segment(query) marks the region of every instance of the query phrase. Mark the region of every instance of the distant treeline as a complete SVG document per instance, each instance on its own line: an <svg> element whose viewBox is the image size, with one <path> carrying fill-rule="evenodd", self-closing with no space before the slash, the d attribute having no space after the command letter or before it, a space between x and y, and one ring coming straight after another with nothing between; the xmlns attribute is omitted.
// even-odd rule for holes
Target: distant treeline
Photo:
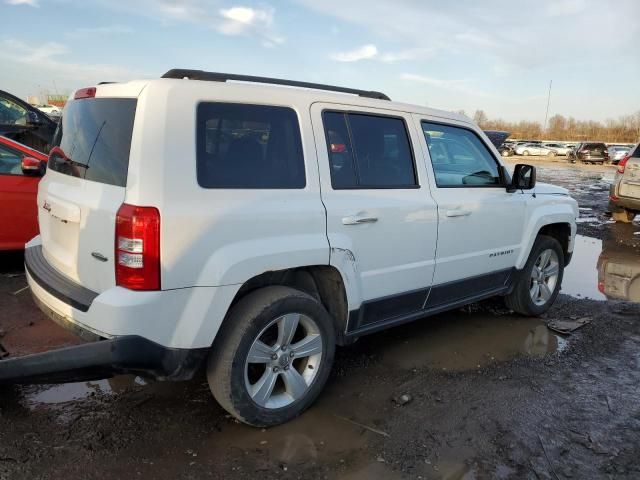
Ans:
<svg viewBox="0 0 640 480"><path fill-rule="evenodd" d="M499 130L511 132L510 138L538 140L548 139L574 141L601 141L609 143L634 143L640 141L640 110L633 114L623 115L616 119L609 119L603 122L593 121L583 121L557 114L549 118L545 132L540 122L528 121L510 122L500 119L490 120L482 110L477 110L473 116L474 121L484 130ZM458 113L466 113L462 111Z"/></svg>

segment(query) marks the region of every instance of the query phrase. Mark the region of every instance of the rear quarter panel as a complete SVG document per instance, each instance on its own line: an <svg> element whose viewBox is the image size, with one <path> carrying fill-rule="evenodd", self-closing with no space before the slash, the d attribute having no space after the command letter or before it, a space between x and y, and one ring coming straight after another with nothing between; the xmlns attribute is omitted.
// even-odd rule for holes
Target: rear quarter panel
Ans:
<svg viewBox="0 0 640 480"><path fill-rule="evenodd" d="M329 244L326 236L325 213L321 200L314 140L310 123L309 102L293 101L286 88L281 95L271 95L267 100L258 88L254 95L229 83L212 88L209 82L190 82L188 90L180 85L181 79L151 83L139 97L136 122L140 127L132 143L126 198L126 203L155 206L161 211L161 280L163 289L240 284L261 273L306 265L329 264ZM238 103L240 97L243 103L277 105L291 107L297 114L302 134L302 146L305 159L306 185L304 189L261 190L257 189L209 189L198 186L196 166L196 109L200 102L212 101Z"/></svg>

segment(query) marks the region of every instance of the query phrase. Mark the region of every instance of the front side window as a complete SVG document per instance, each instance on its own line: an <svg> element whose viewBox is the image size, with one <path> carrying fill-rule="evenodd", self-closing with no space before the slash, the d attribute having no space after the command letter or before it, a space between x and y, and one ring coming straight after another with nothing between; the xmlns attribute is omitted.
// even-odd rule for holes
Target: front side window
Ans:
<svg viewBox="0 0 640 480"><path fill-rule="evenodd" d="M22 175L21 163L23 155L18 152L0 144L0 174L11 175Z"/></svg>
<svg viewBox="0 0 640 480"><path fill-rule="evenodd" d="M474 132L465 128L426 122L422 122L423 131L429 150L436 183L438 187L453 187L502 186L502 181L499 166L491 153L486 146Z"/></svg>
<svg viewBox="0 0 640 480"><path fill-rule="evenodd" d="M291 108L271 106L224 103L200 103L197 110L197 178L199 185L205 188L287 189L300 189L306 186L303 152L297 115Z"/></svg>
<svg viewBox="0 0 640 480"><path fill-rule="evenodd" d="M404 120L400 118L354 113L328 111L323 113L323 121L328 150L332 185L334 189L367 188L415 188L417 184L413 157L410 143Z"/></svg>

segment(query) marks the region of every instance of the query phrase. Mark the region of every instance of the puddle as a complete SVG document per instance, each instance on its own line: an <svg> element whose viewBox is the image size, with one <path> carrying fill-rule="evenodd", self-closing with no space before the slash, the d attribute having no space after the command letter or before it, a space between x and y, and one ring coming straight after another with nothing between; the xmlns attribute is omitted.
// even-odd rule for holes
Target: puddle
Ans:
<svg viewBox="0 0 640 480"><path fill-rule="evenodd" d="M577 235L571 265L565 270L561 293L580 298L588 298L596 300L620 300L640 302L640 251L636 248L618 242L614 239L601 240Z"/></svg>
<svg viewBox="0 0 640 480"><path fill-rule="evenodd" d="M122 375L108 379L93 381L51 385L43 389L36 386L34 391L25 395L25 403L28 408L33 409L39 408L43 406L63 404L67 402L82 400L98 395L111 395L119 393L127 389L146 385L146 381L139 377L129 376Z"/></svg>
<svg viewBox="0 0 640 480"><path fill-rule="evenodd" d="M495 362L508 360L520 355L539 357L563 350L567 341L552 332L540 320L513 316L498 316L491 314L467 314L460 311L456 311L434 317L407 327L404 341L397 341L384 351L383 361L403 369L408 369L425 367L446 370L459 371L479 368Z"/></svg>
<svg viewBox="0 0 640 480"><path fill-rule="evenodd" d="M606 300L606 296L598 290L598 259L602 251L602 241L598 239L577 235L575 240L574 251L571 263L565 270L561 288L561 293L580 298L588 298L596 300Z"/></svg>

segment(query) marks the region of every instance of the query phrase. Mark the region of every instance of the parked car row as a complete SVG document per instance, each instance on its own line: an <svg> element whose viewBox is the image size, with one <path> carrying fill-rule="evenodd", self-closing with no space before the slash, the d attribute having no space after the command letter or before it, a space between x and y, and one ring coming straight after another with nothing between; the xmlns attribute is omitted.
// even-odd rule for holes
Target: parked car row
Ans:
<svg viewBox="0 0 640 480"><path fill-rule="evenodd" d="M548 156L552 157L559 156L566 156L576 144L558 143L547 143L539 141L520 141L516 142L512 141L506 141L500 146L501 154L506 157L514 155L535 156Z"/></svg>
<svg viewBox="0 0 640 480"><path fill-rule="evenodd" d="M608 145L603 142L592 142L566 143L534 141L505 141L498 147L502 156L506 157L515 155L530 156L547 156L551 157L560 156L566 156L568 160L574 163L579 161L583 163L610 163L615 165L630 152L633 146L616 144Z"/></svg>

